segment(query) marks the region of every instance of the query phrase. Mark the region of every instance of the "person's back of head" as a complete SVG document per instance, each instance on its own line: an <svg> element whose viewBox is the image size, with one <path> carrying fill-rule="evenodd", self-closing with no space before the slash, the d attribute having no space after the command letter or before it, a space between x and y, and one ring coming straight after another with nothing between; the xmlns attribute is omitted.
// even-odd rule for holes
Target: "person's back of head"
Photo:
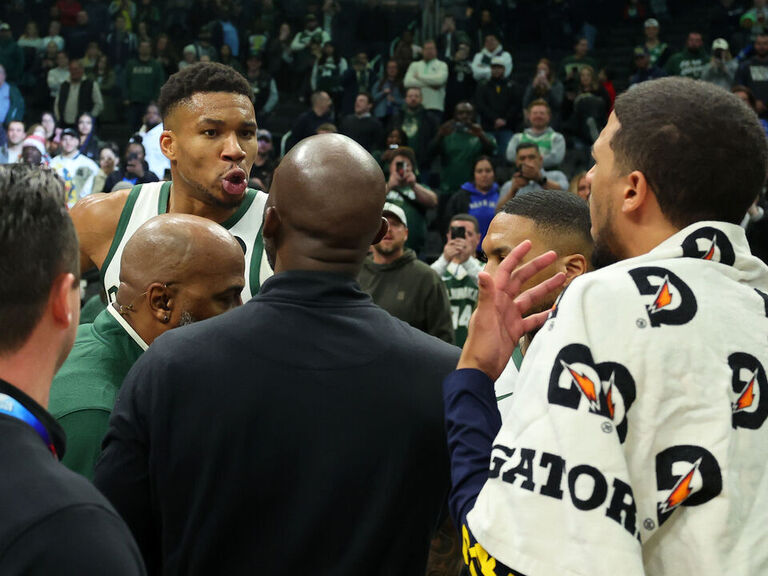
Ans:
<svg viewBox="0 0 768 576"><path fill-rule="evenodd" d="M697 221L710 220L739 223L765 183L768 166L768 141L755 113L737 97L712 84L676 77L644 82L618 97L615 104L615 114L621 126L610 141L617 167L623 174L638 170L644 174L666 219L676 227L683 228Z"/></svg>
<svg viewBox="0 0 768 576"><path fill-rule="evenodd" d="M276 273L290 269L338 272L356 276L371 244L376 244L386 231L386 223L381 217L386 191L386 184L381 168L365 149L348 137L337 134L325 134L303 139L284 157L274 174L266 209L263 231L268 258Z"/></svg>
<svg viewBox="0 0 768 576"><path fill-rule="evenodd" d="M0 166L0 266L2 281L0 291L0 365L26 346L33 334L46 339L47 348L39 349L41 370L45 370L46 362L56 369L63 362L72 345L79 316L79 253L77 236L66 208L64 183L54 172L22 164ZM51 357L45 355L52 350Z"/></svg>

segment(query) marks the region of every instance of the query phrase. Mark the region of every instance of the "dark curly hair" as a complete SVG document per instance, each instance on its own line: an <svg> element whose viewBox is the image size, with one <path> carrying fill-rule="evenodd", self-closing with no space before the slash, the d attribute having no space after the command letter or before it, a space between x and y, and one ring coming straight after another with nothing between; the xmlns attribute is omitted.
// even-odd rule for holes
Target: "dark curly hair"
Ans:
<svg viewBox="0 0 768 576"><path fill-rule="evenodd" d="M172 75L161 89L159 98L157 103L164 120L168 113L181 102L189 98L196 93L211 92L229 92L243 95L253 100L253 92L247 80L238 72L231 67L219 63L205 62L191 65Z"/></svg>

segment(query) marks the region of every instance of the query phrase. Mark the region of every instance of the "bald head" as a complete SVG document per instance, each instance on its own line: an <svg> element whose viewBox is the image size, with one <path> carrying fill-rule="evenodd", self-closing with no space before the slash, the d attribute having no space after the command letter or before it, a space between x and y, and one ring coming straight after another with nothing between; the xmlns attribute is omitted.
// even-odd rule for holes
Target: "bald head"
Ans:
<svg viewBox="0 0 768 576"><path fill-rule="evenodd" d="M230 233L217 223L201 217L183 214L163 214L149 220L141 226L125 245L121 261L120 286L117 296L118 310L148 344L166 330L179 325L209 318L240 304L240 294L244 285L244 257L241 247Z"/></svg>
<svg viewBox="0 0 768 576"><path fill-rule="evenodd" d="M387 229L381 215L386 192L386 183L382 170L370 154L352 139L338 134L323 134L304 139L290 151L281 162L274 174L265 216L264 235L267 254L276 272L292 269L319 270L344 272L356 275L371 244L377 242Z"/></svg>

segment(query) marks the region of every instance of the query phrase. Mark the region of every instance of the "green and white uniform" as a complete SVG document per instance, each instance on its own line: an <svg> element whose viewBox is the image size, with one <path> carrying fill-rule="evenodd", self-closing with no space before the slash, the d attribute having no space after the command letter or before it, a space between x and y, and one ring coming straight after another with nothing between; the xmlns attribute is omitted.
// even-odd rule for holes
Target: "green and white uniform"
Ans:
<svg viewBox="0 0 768 576"><path fill-rule="evenodd" d="M462 348L468 335L468 327L471 316L477 303L478 295L478 285L476 279L471 276L463 266L451 262L447 267L441 278L447 290L451 307L452 320L455 336L455 344Z"/></svg>
<svg viewBox="0 0 768 576"><path fill-rule="evenodd" d="M120 265L122 254L126 243L141 225L151 218L168 211L171 182L155 182L135 186L131 191L121 214L117 229L108 254L101 268L102 281L110 302L114 302L119 285ZM236 212L222 224L238 241L244 251L245 259L245 286L242 292L242 299L244 303L258 292L262 282L273 274L264 254L262 232L263 214L267 196L264 192L247 188L244 200Z"/></svg>

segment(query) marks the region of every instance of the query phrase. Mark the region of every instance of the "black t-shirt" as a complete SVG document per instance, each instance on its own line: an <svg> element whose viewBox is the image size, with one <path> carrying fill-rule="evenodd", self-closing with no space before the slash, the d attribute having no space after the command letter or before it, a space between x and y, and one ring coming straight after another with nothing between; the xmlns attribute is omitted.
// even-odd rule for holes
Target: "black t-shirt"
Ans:
<svg viewBox="0 0 768 576"><path fill-rule="evenodd" d="M138 548L125 524L106 500L85 478L67 469L58 461L32 426L12 416L0 412L0 573L4 576L25 575L105 575L132 576L145 574ZM46 411L20 390L0 379L0 394L10 396L22 404L45 428L57 453L63 455L65 447L63 430Z"/></svg>

